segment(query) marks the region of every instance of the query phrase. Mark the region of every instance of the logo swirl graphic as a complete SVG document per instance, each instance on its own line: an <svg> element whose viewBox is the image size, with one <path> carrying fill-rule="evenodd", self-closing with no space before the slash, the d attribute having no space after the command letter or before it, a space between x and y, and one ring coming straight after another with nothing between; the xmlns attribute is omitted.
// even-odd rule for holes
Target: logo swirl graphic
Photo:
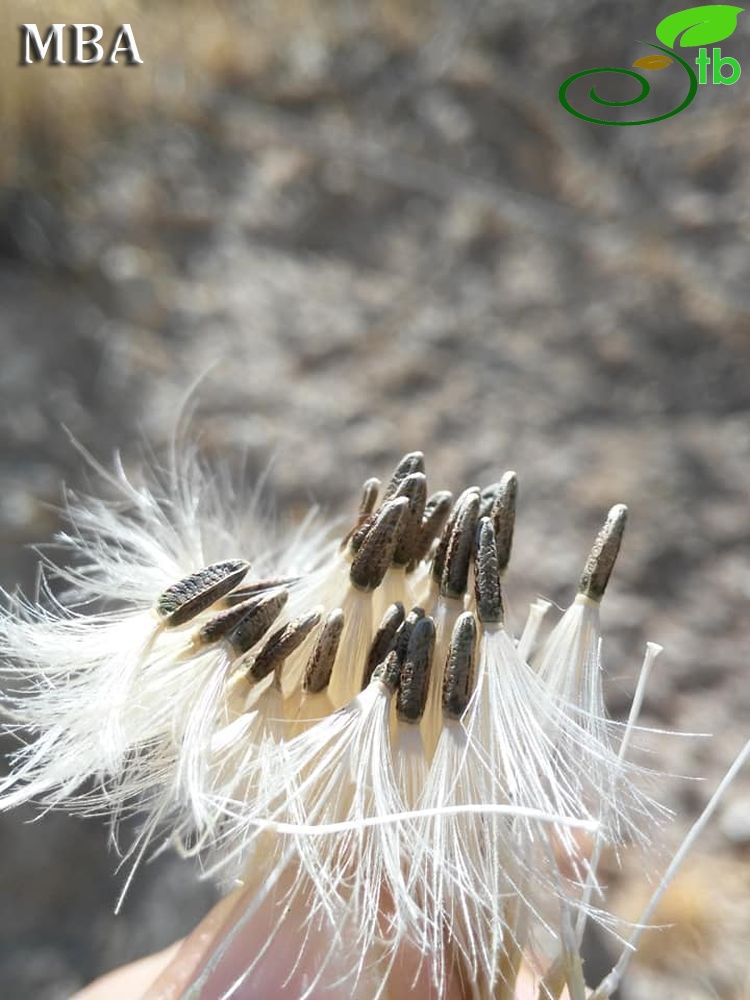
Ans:
<svg viewBox="0 0 750 1000"><path fill-rule="evenodd" d="M681 65L689 77L689 89L686 97L677 108L659 116L633 121L613 121L589 116L573 108L567 97L568 88L578 79L594 74L605 73L620 74L637 80L640 85L640 93L630 100L610 101L598 96L594 86L589 92L590 99L600 105L617 108L632 106L644 101L650 92L650 85L646 78L639 73L629 69L609 67L603 67L585 70L577 73L566 79L560 87L558 95L561 105L571 114L587 122L611 126L630 126L654 123L667 119L681 112L691 103L697 93L698 81L695 73L688 63L673 51L652 43L645 44L663 53Z"/></svg>

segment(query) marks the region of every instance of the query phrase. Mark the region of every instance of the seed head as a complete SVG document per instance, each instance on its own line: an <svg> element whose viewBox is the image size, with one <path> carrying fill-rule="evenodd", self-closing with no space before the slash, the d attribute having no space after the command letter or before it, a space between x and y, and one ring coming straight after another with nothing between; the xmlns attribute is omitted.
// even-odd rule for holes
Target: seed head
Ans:
<svg viewBox="0 0 750 1000"><path fill-rule="evenodd" d="M293 539L279 538L258 517L254 498L227 506L219 477L205 478L198 464L182 463L157 489L135 488L119 468L110 481L120 492L111 503L71 496L68 508L74 526L60 539L71 557L58 568L45 563L40 601L15 597L0 617L4 713L25 736L0 787L0 809L35 799L42 807L110 815L115 836L121 815L138 809L144 821L136 843L124 849L134 868L150 847L168 836L220 883L244 883L250 908L272 900L281 934L286 914L301 906L306 914L299 964L313 997L334 958L345 966L339 985L352 995L399 995L398 962L406 952L417 957L437 997L456 974L480 996L512 996L521 957L559 940L546 957L550 995L584 996L578 949L586 920L610 920L590 904L596 885L595 863L604 848L648 840L664 813L643 790L644 773L625 754L643 696L640 684L624 735L608 720L603 694L599 606L619 550L627 509L613 506L586 563L576 598L544 641L536 639L550 602L536 601L520 638L505 624L500 580L509 562L516 513L517 477L512 471L485 489L428 493L423 454L405 455L383 488L375 477L365 482L355 522L343 539L307 518ZM202 972L204 985L242 923L242 917L225 931ZM594 836L592 866L584 868L576 829ZM245 979L252 985L258 957L248 954ZM58 595L47 580L52 573L64 583Z"/></svg>

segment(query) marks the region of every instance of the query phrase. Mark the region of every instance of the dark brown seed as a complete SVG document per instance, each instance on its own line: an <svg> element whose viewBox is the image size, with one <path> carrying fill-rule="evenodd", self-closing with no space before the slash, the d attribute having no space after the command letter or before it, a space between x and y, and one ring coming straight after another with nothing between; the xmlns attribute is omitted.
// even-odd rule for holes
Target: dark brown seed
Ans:
<svg viewBox="0 0 750 1000"><path fill-rule="evenodd" d="M448 491L438 491L427 499L418 542L415 549L409 569L414 569L419 562L427 557L433 542L443 529L451 510L452 500L452 494Z"/></svg>
<svg viewBox="0 0 750 1000"><path fill-rule="evenodd" d="M427 483L426 476L422 473L413 473L405 478L399 485L394 500L405 496L409 503L402 522L398 540L393 558L394 564L398 566L406 566L414 557L420 538L423 517L427 495Z"/></svg>
<svg viewBox="0 0 750 1000"><path fill-rule="evenodd" d="M381 483L374 477L365 481L362 487L360 503L355 524L342 541L342 549L349 543L353 551L357 550L364 536L361 530L370 520L376 505Z"/></svg>
<svg viewBox="0 0 750 1000"><path fill-rule="evenodd" d="M421 607L415 606L409 612L398 630L393 647L397 654L401 663L404 662L412 632L416 623L425 617L425 612Z"/></svg>
<svg viewBox="0 0 750 1000"><path fill-rule="evenodd" d="M274 670L280 668L287 657L301 645L315 626L319 622L321 617L319 612L312 612L293 620L273 633L266 641L248 667L247 672L248 679L254 682L260 681L267 676Z"/></svg>
<svg viewBox="0 0 750 1000"><path fill-rule="evenodd" d="M380 488L380 480L373 476L365 481L362 487L361 497L358 515L359 522L374 511L377 501L378 495Z"/></svg>
<svg viewBox="0 0 750 1000"><path fill-rule="evenodd" d="M399 495L399 487L406 478L415 473L424 473L424 457L420 451L407 454L402 458L387 485L383 494L380 506L375 510L366 514L360 521L357 527L352 533L349 542L349 546L352 552L358 552L365 539L387 505Z"/></svg>
<svg viewBox="0 0 750 1000"><path fill-rule="evenodd" d="M627 508L623 503L612 507L602 528L598 534L588 558L579 585L579 592L596 601L600 601L606 589L612 571L618 555L627 519Z"/></svg>
<svg viewBox="0 0 750 1000"><path fill-rule="evenodd" d="M362 690L369 684L374 670L382 662L393 647L397 633L404 620L404 606L398 601L388 607L372 641L363 673L362 684Z"/></svg>
<svg viewBox="0 0 750 1000"><path fill-rule="evenodd" d="M487 624L503 622L503 611L495 534L491 519L488 517L481 520L477 535L477 547L475 559L475 591L477 611L480 622Z"/></svg>
<svg viewBox="0 0 750 1000"><path fill-rule="evenodd" d="M466 494L454 521L446 552L440 589L441 596L449 598L459 599L463 597L467 589L469 569L474 549L476 528L480 503L479 491L475 490Z"/></svg>
<svg viewBox="0 0 750 1000"><path fill-rule="evenodd" d="M366 515L356 528L352 531L348 541L348 546L352 553L358 552L376 519L379 510Z"/></svg>
<svg viewBox="0 0 750 1000"><path fill-rule="evenodd" d="M221 640L236 628L249 615L256 609L260 599L256 596L236 604L210 618L197 632L196 639L201 645L207 645Z"/></svg>
<svg viewBox="0 0 750 1000"><path fill-rule="evenodd" d="M504 474L498 487L492 507L489 514L495 531L499 571L501 575L506 569L510 559L514 531L518 488L518 478L515 472L509 471Z"/></svg>
<svg viewBox="0 0 750 1000"><path fill-rule="evenodd" d="M395 651L391 651L386 657L375 669L372 675L372 682L378 680L383 682L392 694L397 690L401 671L401 666Z"/></svg>
<svg viewBox="0 0 750 1000"><path fill-rule="evenodd" d="M302 578L297 576L295 577L283 577L263 579L252 583L246 584L226 595L221 602L221 606L229 608L248 599L269 591L291 586Z"/></svg>
<svg viewBox="0 0 750 1000"><path fill-rule="evenodd" d="M476 623L472 614L468 612L459 615L454 627L443 676L442 703L444 717L452 719L460 719L468 705L472 692L474 669L474 653L476 638Z"/></svg>
<svg viewBox="0 0 750 1000"><path fill-rule="evenodd" d="M246 652L259 642L276 619L287 602L289 594L287 590L279 590L255 599L254 605L228 637L228 641L238 656Z"/></svg>
<svg viewBox="0 0 750 1000"><path fill-rule="evenodd" d="M388 502L381 507L354 557L350 571L350 580L355 587L365 591L375 590L380 584L392 560L395 549L399 539L402 522L410 501L405 497Z"/></svg>
<svg viewBox="0 0 750 1000"><path fill-rule="evenodd" d="M338 608L330 612L326 618L307 663L302 686L304 691L314 694L323 691L328 685L338 650L344 625L344 612Z"/></svg>
<svg viewBox="0 0 750 1000"><path fill-rule="evenodd" d="M457 520L460 516L464 506L474 495L478 496L478 491L476 487L471 487L460 494L447 519L434 555L432 570L433 579L440 585L442 581L447 553Z"/></svg>
<svg viewBox="0 0 750 1000"><path fill-rule="evenodd" d="M173 627L186 623L236 587L250 569L249 564L243 560L237 559L211 564L166 589L157 600L156 610L166 626Z"/></svg>
<svg viewBox="0 0 750 1000"><path fill-rule="evenodd" d="M405 454L398 464L392 476L385 489L382 501L384 503L394 498L401 482L408 476L414 473L425 473L424 456L422 452L416 451Z"/></svg>
<svg viewBox="0 0 750 1000"><path fill-rule="evenodd" d="M435 626L432 618L425 617L416 622L411 632L405 657L401 671L397 701L397 715L401 721L409 723L418 723L424 712L430 680L430 676L435 639Z"/></svg>
<svg viewBox="0 0 750 1000"><path fill-rule="evenodd" d="M489 517L496 498L497 494L501 487L501 482L497 481L481 489L480 496L480 518Z"/></svg>

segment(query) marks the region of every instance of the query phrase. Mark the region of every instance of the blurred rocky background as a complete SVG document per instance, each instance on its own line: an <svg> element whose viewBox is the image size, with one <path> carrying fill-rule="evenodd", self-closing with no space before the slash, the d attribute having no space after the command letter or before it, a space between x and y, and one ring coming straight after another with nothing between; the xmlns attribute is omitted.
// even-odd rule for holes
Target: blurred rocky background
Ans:
<svg viewBox="0 0 750 1000"><path fill-rule="evenodd" d="M632 858L612 881L617 911L632 919L653 875L706 799L748 731L750 405L750 14L721 49L747 63L747 76L731 87L706 85L686 112L654 125L618 129L587 124L562 111L556 93L563 78L590 66L630 66L673 5L593 0L351 0L71 3L4 1L0 25L0 582L32 586L35 558L26 546L55 532L61 481L81 485L84 464L64 428L105 462L117 447L132 466L146 443L165 446L192 387L201 439L210 456L242 455L256 474L275 456L270 485L284 516L297 517L313 498L333 513L351 509L364 476L386 473L401 451L423 448L434 488L487 482L515 467L522 483L517 543L506 590L516 618L537 592L566 603L601 517L615 500L631 505L629 534L604 610L610 705L623 715L646 638L665 644L643 718L649 726L713 734L712 738L651 738L656 765L700 781L664 780L662 794L679 815L660 856ZM0 817L0 980L4 997L42 1000L66 997L96 974L172 941L196 922L213 897L184 864L163 857L141 872L120 916L112 913L121 880L101 825L28 812ZM739 780L659 915L669 929L649 935L626 994L632 1000L750 997L750 774ZM30 21L131 22L145 63L140 67L19 67L17 25ZM676 107L686 92L685 76L674 66L651 76L653 108ZM605 97L630 96L622 79L601 84Z"/></svg>

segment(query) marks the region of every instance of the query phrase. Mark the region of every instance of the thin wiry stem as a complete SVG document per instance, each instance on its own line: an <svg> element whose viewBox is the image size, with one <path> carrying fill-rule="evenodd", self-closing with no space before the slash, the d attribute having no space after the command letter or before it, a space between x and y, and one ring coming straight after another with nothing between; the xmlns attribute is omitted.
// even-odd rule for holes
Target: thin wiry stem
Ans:
<svg viewBox="0 0 750 1000"><path fill-rule="evenodd" d="M750 740L748 740L736 757L704 809L683 840L643 910L620 958L612 970L592 993L591 1000L607 1000L618 987L637 949L639 942L660 902L680 867L692 849L695 842L708 824L729 787L750 758Z"/></svg>

